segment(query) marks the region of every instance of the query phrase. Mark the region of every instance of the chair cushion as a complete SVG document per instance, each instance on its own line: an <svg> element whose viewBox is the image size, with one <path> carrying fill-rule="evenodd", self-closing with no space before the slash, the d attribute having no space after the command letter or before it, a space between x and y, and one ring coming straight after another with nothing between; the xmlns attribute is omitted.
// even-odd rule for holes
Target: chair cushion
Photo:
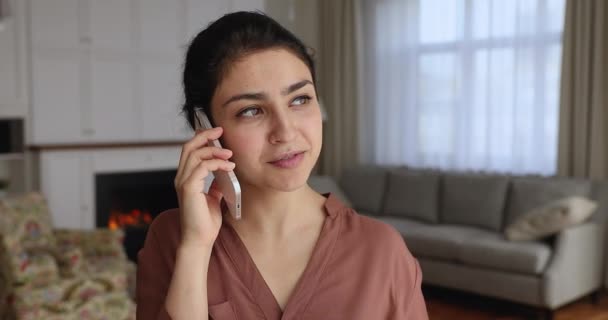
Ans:
<svg viewBox="0 0 608 320"><path fill-rule="evenodd" d="M52 224L46 201L39 193L31 193L0 199L0 234L2 234L3 245L7 250L16 251L22 249L31 249L50 248L54 246L54 239L52 231Z"/></svg>
<svg viewBox="0 0 608 320"><path fill-rule="evenodd" d="M540 242L515 242L507 241L501 234L495 233L486 233L474 238L469 238L462 241L458 259L465 263L472 265L528 274L541 274L544 270L551 256L552 250L548 244Z"/></svg>
<svg viewBox="0 0 608 320"><path fill-rule="evenodd" d="M386 195L383 211L384 215L411 218L430 223L438 223L438 217L439 185L440 177L438 174L427 172L402 169L398 169L389 171Z"/></svg>
<svg viewBox="0 0 608 320"><path fill-rule="evenodd" d="M518 217L555 200L561 199L570 196L576 196L589 197L591 189L591 185L590 181L560 178L553 178L549 179L543 178L526 178L513 178L507 202L507 213L505 225L509 225L515 221Z"/></svg>
<svg viewBox="0 0 608 320"><path fill-rule="evenodd" d="M415 256L443 259L444 260L457 260L461 244L465 239L474 238L485 231L477 228L453 225L439 225L427 224L404 218L386 217L378 217L378 219L393 226L402 234L409 249Z"/></svg>
<svg viewBox="0 0 608 320"><path fill-rule="evenodd" d="M59 279L59 270L55 259L50 253L40 252L30 252L23 251L19 252L2 252L2 258L3 264L9 267L11 270L5 270L8 274L9 279L13 285L21 285L31 287L46 285L58 279Z"/></svg>
<svg viewBox="0 0 608 320"><path fill-rule="evenodd" d="M509 181L507 177L501 176L489 176L477 174L466 175L464 174L445 174L442 180L441 221L450 224L460 224L470 226L476 226L494 231L500 231L503 219L503 214L508 185Z"/></svg>
<svg viewBox="0 0 608 320"><path fill-rule="evenodd" d="M352 202L353 208L359 211L366 212L370 214L377 215L381 212L381 207L385 191L385 187L387 175L387 169L375 166L358 167L345 170L341 177L339 182L340 186L347 196Z"/></svg>

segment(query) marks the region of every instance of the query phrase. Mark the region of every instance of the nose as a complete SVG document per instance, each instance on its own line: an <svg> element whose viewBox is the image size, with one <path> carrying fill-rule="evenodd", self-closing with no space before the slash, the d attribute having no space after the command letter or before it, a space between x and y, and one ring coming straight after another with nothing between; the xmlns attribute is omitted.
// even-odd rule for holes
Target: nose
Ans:
<svg viewBox="0 0 608 320"><path fill-rule="evenodd" d="M295 124L293 120L290 116L288 112L280 111L273 114L271 129L269 139L271 144L275 144L289 142L295 139L297 130Z"/></svg>

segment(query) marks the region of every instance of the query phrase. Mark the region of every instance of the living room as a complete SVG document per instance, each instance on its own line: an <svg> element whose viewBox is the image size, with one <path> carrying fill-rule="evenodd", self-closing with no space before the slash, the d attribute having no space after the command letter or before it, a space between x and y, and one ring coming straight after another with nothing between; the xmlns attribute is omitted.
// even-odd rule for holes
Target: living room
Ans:
<svg viewBox="0 0 608 320"><path fill-rule="evenodd" d="M323 147L308 183L320 193L330 192L362 214L384 222L399 232L422 269L424 298L430 319L608 319L608 270L604 227L608 206L608 131L605 127L608 101L608 3L603 0L223 0L126 1L64 0L0 0L0 234L3 238L0 316L10 319L134 319L136 261L149 225L160 212L178 206L174 180L184 144L195 135L182 111L184 54L191 40L210 23L231 11L261 11L295 34L308 47L316 66L315 86L322 115ZM34 258L42 247L55 247L53 254Z"/></svg>

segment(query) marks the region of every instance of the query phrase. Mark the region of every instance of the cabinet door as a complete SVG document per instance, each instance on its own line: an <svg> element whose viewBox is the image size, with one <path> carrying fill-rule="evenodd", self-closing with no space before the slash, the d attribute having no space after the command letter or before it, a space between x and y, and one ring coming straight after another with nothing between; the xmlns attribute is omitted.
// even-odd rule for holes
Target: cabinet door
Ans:
<svg viewBox="0 0 608 320"><path fill-rule="evenodd" d="M186 7L186 15L185 19L186 25L186 44L190 41L211 22L214 21L232 10L232 6L231 1L221 0L209 0L205 1L197 0L187 0Z"/></svg>
<svg viewBox="0 0 608 320"><path fill-rule="evenodd" d="M179 126L180 121L184 118L180 115L182 99L181 78L181 63L176 59L172 62L166 63L142 59L142 66L138 83L141 87L142 114L141 112L142 135L145 140L173 140L183 137L183 133Z"/></svg>
<svg viewBox="0 0 608 320"><path fill-rule="evenodd" d="M133 66L131 62L120 57L105 56L101 54L91 53L91 70L90 107L86 110L93 133L89 140L97 142L108 142L135 141L140 138L139 131L141 120L134 107L134 96Z"/></svg>
<svg viewBox="0 0 608 320"><path fill-rule="evenodd" d="M81 106L83 102L81 94L85 82L83 65L84 61L81 54L81 39L79 19L82 8L78 0L30 0L28 9L31 52L32 94L31 131L31 143L37 144L50 143L69 143L82 141L81 128Z"/></svg>
<svg viewBox="0 0 608 320"><path fill-rule="evenodd" d="M139 121L135 107L134 86L134 62L135 58L133 1L123 0L89 0L88 11L88 24L90 31L90 104L85 105L84 127L90 131L89 141L100 142L136 141L140 138Z"/></svg>
<svg viewBox="0 0 608 320"><path fill-rule="evenodd" d="M23 3L24 2L8 1L13 9L13 15L4 19L0 28L0 118L5 117L10 118L14 117L27 118L26 74L26 54L24 42L26 38L25 35L25 15Z"/></svg>
<svg viewBox="0 0 608 320"><path fill-rule="evenodd" d="M133 26L134 22L133 0L88 0L89 4L87 12L89 30L91 41L91 48L92 52L119 54L128 54L132 53L134 46L134 30Z"/></svg>
<svg viewBox="0 0 608 320"><path fill-rule="evenodd" d="M235 11L260 11L265 12L265 1L263 0L232 0L232 10Z"/></svg>
<svg viewBox="0 0 608 320"><path fill-rule="evenodd" d="M136 81L139 111L141 109L141 127L143 140L175 140L175 125L182 99L181 76L184 55L182 47L185 29L184 20L182 16L185 8L182 0L137 0L138 24L137 58L136 62L137 66Z"/></svg>
<svg viewBox="0 0 608 320"><path fill-rule="evenodd" d="M41 172L40 181L41 191L46 197L55 228L82 228L83 207L81 203L82 194L81 193L81 160L79 155L69 152L42 152L40 158L40 166Z"/></svg>
<svg viewBox="0 0 608 320"><path fill-rule="evenodd" d="M29 13L30 32L32 48L35 52L39 49L51 49L66 50L72 53L79 48L82 35L80 32L81 28L79 21L82 10L82 1L76 0L30 0Z"/></svg>
<svg viewBox="0 0 608 320"><path fill-rule="evenodd" d="M183 6L180 0L136 0L136 14L137 18L136 37L138 56L141 55L155 57L159 59L173 59L180 55L182 49L184 28L181 15L183 11Z"/></svg>
<svg viewBox="0 0 608 320"><path fill-rule="evenodd" d="M81 142L83 138L81 130L81 106L83 102L80 93L83 88L82 65L81 57L78 53L62 54L35 51L32 55L32 115L32 144L39 144Z"/></svg>

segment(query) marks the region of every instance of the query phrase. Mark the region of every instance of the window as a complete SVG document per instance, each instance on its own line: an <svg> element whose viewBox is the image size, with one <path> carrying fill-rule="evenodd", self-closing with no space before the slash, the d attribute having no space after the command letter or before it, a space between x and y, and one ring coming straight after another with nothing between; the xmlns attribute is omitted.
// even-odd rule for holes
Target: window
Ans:
<svg viewBox="0 0 608 320"><path fill-rule="evenodd" d="M561 38L565 4L563 0L362 0L363 47L363 91L364 101L362 130L372 136L362 148L374 156L368 161L380 164L405 164L410 166L462 170L481 170L503 172L553 174L556 170L559 104L559 80L561 64Z"/></svg>

